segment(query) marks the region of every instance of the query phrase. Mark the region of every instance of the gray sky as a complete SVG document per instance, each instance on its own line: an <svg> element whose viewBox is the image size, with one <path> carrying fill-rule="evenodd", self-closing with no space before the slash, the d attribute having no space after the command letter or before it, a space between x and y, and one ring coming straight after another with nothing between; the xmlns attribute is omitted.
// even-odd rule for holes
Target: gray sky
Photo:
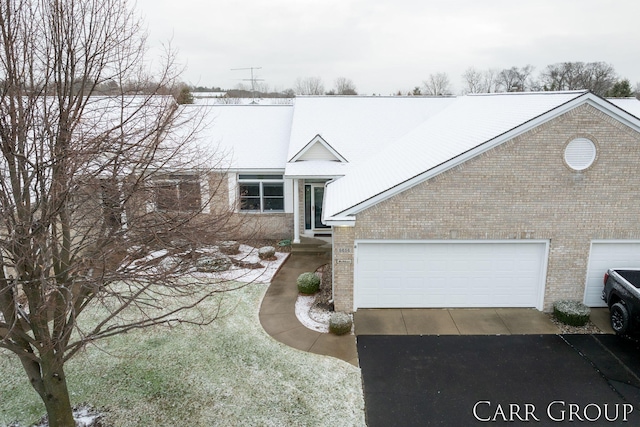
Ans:
<svg viewBox="0 0 640 427"><path fill-rule="evenodd" d="M392 94L400 90L406 92L422 83L431 73L447 72L456 93L461 89L461 75L470 66L480 69L533 65L536 74L547 65L567 61L602 61L612 64L620 76L629 79L634 87L640 80L640 0L441 0L137 0L137 7L147 26L152 55L162 43L172 39L172 46L179 50L179 59L187 67L182 79L188 83L205 86L235 87L241 78L249 78L249 71L231 71L232 68L262 67L256 74L274 91L293 87L297 77L321 77L327 90L331 88L336 77L352 78L360 94Z"/></svg>

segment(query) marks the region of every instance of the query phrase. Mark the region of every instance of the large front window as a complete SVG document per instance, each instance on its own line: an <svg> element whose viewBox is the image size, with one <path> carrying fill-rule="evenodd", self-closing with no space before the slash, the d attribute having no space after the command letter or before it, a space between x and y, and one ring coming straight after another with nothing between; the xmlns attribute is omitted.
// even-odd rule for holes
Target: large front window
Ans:
<svg viewBox="0 0 640 427"><path fill-rule="evenodd" d="M246 174L240 174L238 178L239 186L240 210L244 211L267 212L284 212L284 184L282 175L268 175Z"/></svg>
<svg viewBox="0 0 640 427"><path fill-rule="evenodd" d="M156 210L164 212L195 212L201 209L201 192L199 180L197 176L189 175L179 175L169 175L163 179L157 180L154 185L155 193L155 206Z"/></svg>

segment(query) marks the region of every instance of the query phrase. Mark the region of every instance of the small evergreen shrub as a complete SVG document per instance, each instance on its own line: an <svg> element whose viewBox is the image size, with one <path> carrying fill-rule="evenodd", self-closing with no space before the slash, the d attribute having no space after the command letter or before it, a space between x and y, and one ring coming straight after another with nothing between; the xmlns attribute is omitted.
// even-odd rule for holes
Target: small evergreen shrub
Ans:
<svg viewBox="0 0 640 427"><path fill-rule="evenodd" d="M590 315L590 308L577 301L567 300L562 300L554 303L554 316L562 323L572 326L584 326L589 321Z"/></svg>
<svg viewBox="0 0 640 427"><path fill-rule="evenodd" d="M336 335L342 335L350 332L352 328L352 321L351 316L343 312L335 312L331 314L329 325L329 331Z"/></svg>
<svg viewBox="0 0 640 427"><path fill-rule="evenodd" d="M315 273L311 272L307 272L300 275L297 280L297 284L299 292L305 294L312 294L316 293L319 289L320 283L320 279Z"/></svg>

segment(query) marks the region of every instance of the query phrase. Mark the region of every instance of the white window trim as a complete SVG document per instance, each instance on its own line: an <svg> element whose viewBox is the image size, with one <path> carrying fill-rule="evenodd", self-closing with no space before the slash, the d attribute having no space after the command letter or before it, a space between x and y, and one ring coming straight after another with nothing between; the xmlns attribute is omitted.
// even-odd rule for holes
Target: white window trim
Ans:
<svg viewBox="0 0 640 427"><path fill-rule="evenodd" d="M247 213L286 213L286 187L284 177L282 174L276 173L255 173L249 172L247 173L241 173L237 174L237 185L235 193L235 197L237 197L237 208L238 212ZM283 187L283 210L264 210L264 197L263 184L265 183L280 183ZM241 207L242 198L239 193L242 184L259 184L260 210L243 210ZM267 176L272 175L278 175L283 177L279 179L241 179L240 175L263 175Z"/></svg>

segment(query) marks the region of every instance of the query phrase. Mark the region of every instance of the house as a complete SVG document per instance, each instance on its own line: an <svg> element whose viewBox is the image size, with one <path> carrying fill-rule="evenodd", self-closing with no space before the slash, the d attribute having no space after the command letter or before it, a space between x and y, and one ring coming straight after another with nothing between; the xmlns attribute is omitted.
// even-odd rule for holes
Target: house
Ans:
<svg viewBox="0 0 640 427"><path fill-rule="evenodd" d="M333 290L336 310L352 312L360 308L415 307L531 307L549 311L554 301L573 298L594 307L603 305L600 296L604 271L611 266L640 267L640 176L640 102L634 99L606 100L584 91L469 95L460 97L299 97L293 105L254 106L226 105L209 107L213 123L204 137L228 154L226 196L213 202L228 204L247 217L265 237L292 238L295 245L302 236L332 236L333 254Z"/></svg>

